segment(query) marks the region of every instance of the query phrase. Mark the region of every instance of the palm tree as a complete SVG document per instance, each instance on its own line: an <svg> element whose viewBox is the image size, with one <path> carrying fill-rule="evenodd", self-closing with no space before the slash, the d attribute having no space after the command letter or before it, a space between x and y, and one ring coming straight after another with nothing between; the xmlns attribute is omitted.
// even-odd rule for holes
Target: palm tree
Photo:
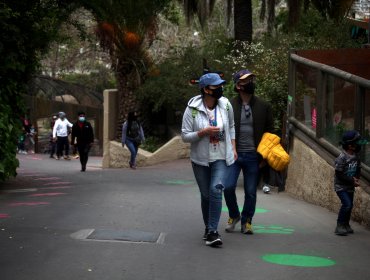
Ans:
<svg viewBox="0 0 370 280"><path fill-rule="evenodd" d="M96 33L100 41L101 46L109 53L111 60L111 66L115 72L118 85L118 90L120 97L118 125L118 130L117 137L120 137L121 128L121 124L130 111L140 111L139 105L133 93L136 88L140 86L150 63L150 59L147 53L147 49L153 41L155 36L157 24L157 15L171 0L127 0L123 1L119 0L83 0L85 8L91 11L97 22Z"/></svg>

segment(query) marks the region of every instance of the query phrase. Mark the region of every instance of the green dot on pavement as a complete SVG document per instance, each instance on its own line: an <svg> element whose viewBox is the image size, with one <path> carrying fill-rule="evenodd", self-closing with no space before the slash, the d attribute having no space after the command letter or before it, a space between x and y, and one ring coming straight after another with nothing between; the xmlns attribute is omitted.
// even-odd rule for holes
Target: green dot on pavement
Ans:
<svg viewBox="0 0 370 280"><path fill-rule="evenodd" d="M256 208L255 213L265 213L269 212L269 210L261 208Z"/></svg>
<svg viewBox="0 0 370 280"><path fill-rule="evenodd" d="M292 254L268 254L261 257L264 261L276 264L288 266L311 267L323 267L332 266L336 264L336 262L332 260L325 258L313 256L298 255Z"/></svg>
<svg viewBox="0 0 370 280"><path fill-rule="evenodd" d="M194 184L194 182L190 180L169 180L165 181L166 184L179 185L189 185Z"/></svg>
<svg viewBox="0 0 370 280"><path fill-rule="evenodd" d="M265 213L269 212L269 210L261 208L256 208L255 211L255 213ZM226 207L222 207L222 212L228 212L228 208ZM242 208L239 208L240 213L242 210Z"/></svg>

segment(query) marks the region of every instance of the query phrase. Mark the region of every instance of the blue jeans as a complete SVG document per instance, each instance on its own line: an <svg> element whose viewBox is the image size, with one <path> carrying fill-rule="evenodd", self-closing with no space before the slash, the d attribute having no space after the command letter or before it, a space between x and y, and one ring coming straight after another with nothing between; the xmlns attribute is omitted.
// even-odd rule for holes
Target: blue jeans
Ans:
<svg viewBox="0 0 370 280"><path fill-rule="evenodd" d="M341 191L337 191L339 192L336 192L342 204L338 214L337 223L339 224L343 224L348 225L349 223L352 210L353 206L354 192Z"/></svg>
<svg viewBox="0 0 370 280"><path fill-rule="evenodd" d="M229 168L226 164L226 160L217 160L217 161L209 163L209 166L204 166L198 165L192 162L193 172L199 188L201 195L201 206L204 224L209 231L217 231L218 226L221 214L222 206L222 191L224 190L225 182L226 177L227 179Z"/></svg>
<svg viewBox="0 0 370 280"><path fill-rule="evenodd" d="M127 137L125 143L131 154L130 160L130 164L133 165L137 164L136 163L136 158L138 150L138 145L132 140Z"/></svg>
<svg viewBox="0 0 370 280"><path fill-rule="evenodd" d="M245 192L243 209L241 215L241 223L244 224L247 222L251 222L255 212L256 204L257 188L259 177L259 161L258 156L256 152L249 152L245 153L238 153L238 158L236 162L231 166L230 174L227 182L224 194L227 207L229 211L229 218L236 218L240 216L240 213L237 201L236 192L236 188L239 175L241 170L243 171L244 181L244 194Z"/></svg>

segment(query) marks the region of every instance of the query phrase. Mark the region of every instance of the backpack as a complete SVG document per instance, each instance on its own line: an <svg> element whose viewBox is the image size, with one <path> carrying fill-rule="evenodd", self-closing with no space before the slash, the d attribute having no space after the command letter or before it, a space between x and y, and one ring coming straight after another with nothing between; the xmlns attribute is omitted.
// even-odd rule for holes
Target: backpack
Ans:
<svg viewBox="0 0 370 280"><path fill-rule="evenodd" d="M136 121L132 121L130 129L128 132L128 136L135 139L139 137L140 135L140 127L138 122Z"/></svg>

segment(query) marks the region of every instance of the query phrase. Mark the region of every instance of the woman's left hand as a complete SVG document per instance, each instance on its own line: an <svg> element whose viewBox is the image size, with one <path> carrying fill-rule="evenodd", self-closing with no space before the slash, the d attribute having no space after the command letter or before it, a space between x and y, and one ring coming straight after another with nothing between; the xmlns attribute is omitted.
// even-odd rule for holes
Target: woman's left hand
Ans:
<svg viewBox="0 0 370 280"><path fill-rule="evenodd" d="M234 157L235 162L238 158L238 155L236 151L234 150L233 149Z"/></svg>

